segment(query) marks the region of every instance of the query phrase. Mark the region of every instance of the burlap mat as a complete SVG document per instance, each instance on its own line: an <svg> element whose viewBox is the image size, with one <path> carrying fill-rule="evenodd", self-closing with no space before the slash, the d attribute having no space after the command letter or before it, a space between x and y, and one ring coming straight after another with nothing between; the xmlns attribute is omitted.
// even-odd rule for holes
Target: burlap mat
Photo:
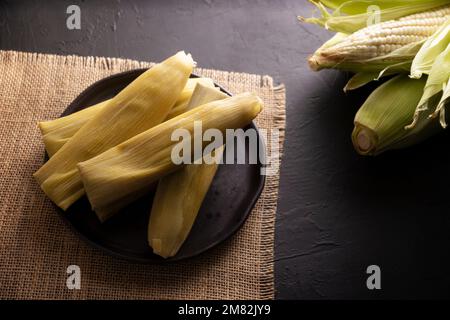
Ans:
<svg viewBox="0 0 450 320"><path fill-rule="evenodd" d="M33 299L273 299L274 293L273 258L274 226L279 180L279 175L267 177L265 188L255 208L243 228L232 238L216 248L198 257L185 262L159 266L134 264L108 256L83 241L66 226L31 175L42 165L44 151L36 121L56 118L76 96L89 85L106 76L127 70L149 66L149 63L121 59L50 55L7 51L0 51L0 267L0 298ZM266 102L264 111L256 121L261 128L279 128L283 136L285 124L285 92L283 86L274 87L271 77L211 70L197 69L196 73L212 78L233 93L249 91L255 92ZM80 265L81 271L81 290L68 290L66 284L66 267L72 264Z"/></svg>

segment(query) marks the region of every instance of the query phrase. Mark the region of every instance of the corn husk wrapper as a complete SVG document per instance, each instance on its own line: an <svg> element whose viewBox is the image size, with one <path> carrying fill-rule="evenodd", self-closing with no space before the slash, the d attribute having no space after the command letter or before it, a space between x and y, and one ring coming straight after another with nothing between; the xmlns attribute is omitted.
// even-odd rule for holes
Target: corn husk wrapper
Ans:
<svg viewBox="0 0 450 320"><path fill-rule="evenodd" d="M307 18L299 17L300 20L305 22L319 25L329 30L349 34L361 29L367 26L369 22L373 23L373 18L374 12L367 9L371 6L380 8L379 14L380 22L397 19L408 15L436 8L442 5L448 4L448 0L414 0L410 1L402 0L352 0L348 1L342 0L335 1L331 0L327 1L319 0L320 1L310 1L317 6L322 16L318 18ZM330 14L326 7L333 9Z"/></svg>
<svg viewBox="0 0 450 320"><path fill-rule="evenodd" d="M42 121L38 123L39 128L41 132L45 148L49 157L53 156L82 126L90 120L105 106L112 100L110 99L104 101L79 111L69 115L54 120L46 121Z"/></svg>
<svg viewBox="0 0 450 320"><path fill-rule="evenodd" d="M141 75L119 93L96 115L76 132L74 136L36 172L34 176L43 190L51 200L61 208L65 210L85 193L77 167L78 163L87 160L156 125L165 119L185 86L194 66L194 62L191 57L183 52L180 52L161 63L156 65Z"/></svg>
<svg viewBox="0 0 450 320"><path fill-rule="evenodd" d="M213 157L217 160L212 163L188 164L178 170L160 179L153 202L148 229L148 239L149 245L153 248L153 252L165 258L173 256L177 253L187 237L193 225L204 198L206 195L217 170L222 153L224 149L222 145L219 149L215 149ZM228 96L220 91L198 85L193 94L187 110L212 101L228 98Z"/></svg>
<svg viewBox="0 0 450 320"><path fill-rule="evenodd" d="M171 157L173 148L186 143L190 144L197 139L202 140L202 132L194 132L195 122L201 120L203 131L214 127L224 133L227 128L233 129L245 127L262 110L262 101L256 96L249 93L244 93L226 99L205 104L180 115L150 129L89 160L79 163L78 167L86 193L93 209L101 221L105 220L148 190L152 184L164 176L182 167L182 165L176 165ZM186 129L190 134L186 141L178 142L172 141L171 136L176 129Z"/></svg>
<svg viewBox="0 0 450 320"><path fill-rule="evenodd" d="M111 99L107 100L69 115L53 120L39 122L39 127L43 136L43 140L48 156L51 157L87 122L93 118ZM185 111L185 110L194 90L195 86L199 83L209 87L214 87L214 83L212 79L206 78L190 78L187 82L186 86L180 94L177 101L168 114L167 119L172 118Z"/></svg>

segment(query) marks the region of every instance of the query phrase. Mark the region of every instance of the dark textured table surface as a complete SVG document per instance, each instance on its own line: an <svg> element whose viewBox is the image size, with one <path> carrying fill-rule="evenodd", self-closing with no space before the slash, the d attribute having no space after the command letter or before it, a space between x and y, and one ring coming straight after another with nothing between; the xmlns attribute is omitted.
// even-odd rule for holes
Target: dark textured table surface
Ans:
<svg viewBox="0 0 450 320"><path fill-rule="evenodd" d="M450 222L447 184L450 153L445 150L449 137L445 134L410 150L389 153L377 158L364 158L356 155L352 148L350 138L354 113L369 92L367 88L345 95L341 90L347 78L345 74L334 71L310 72L304 59L331 35L317 27L298 23L296 15L310 15L314 7L305 1L293 0L171 1L0 1L0 48L35 52L123 57L141 60L158 61L181 49L191 52L201 67L271 75L277 82L285 84L287 89L287 129L276 224L275 261L276 297L283 299L350 298L417 298L450 297ZM81 7L81 30L67 30L66 25L66 9L72 3ZM381 290L368 290L366 286L366 267L373 264L381 267Z"/></svg>

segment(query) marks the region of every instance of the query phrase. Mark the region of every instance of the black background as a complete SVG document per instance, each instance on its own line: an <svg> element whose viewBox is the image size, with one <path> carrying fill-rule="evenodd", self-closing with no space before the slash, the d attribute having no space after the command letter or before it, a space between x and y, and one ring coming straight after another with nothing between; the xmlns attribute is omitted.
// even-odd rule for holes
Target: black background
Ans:
<svg viewBox="0 0 450 320"><path fill-rule="evenodd" d="M191 52L201 67L271 75L279 83L285 83L287 90L287 127L285 149L281 170L281 181L276 226L275 259L276 297L281 299L414 298L450 298L450 223L447 185L450 162L448 134L443 134L419 146L406 150L387 153L377 158L362 158L353 151L350 138L354 113L370 91L368 87L348 95L341 91L349 75L335 71L310 72L305 59L331 35L318 27L301 24L295 19L297 15L310 16L314 7L305 1L296 0L198 1L19 1L0 1L0 48L48 53L111 56L151 61L159 61L179 50ZM371 291L366 288L366 268L373 263L381 267L381 290ZM81 6L81 30L67 30L66 25L66 9L71 3Z"/></svg>

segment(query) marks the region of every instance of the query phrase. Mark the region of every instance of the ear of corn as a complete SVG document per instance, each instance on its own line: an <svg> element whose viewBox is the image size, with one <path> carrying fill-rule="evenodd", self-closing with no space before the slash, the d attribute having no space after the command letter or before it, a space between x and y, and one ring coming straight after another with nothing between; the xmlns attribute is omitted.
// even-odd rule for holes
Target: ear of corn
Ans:
<svg viewBox="0 0 450 320"><path fill-rule="evenodd" d="M153 252L165 258L173 256L176 254L186 239L193 225L204 198L209 188L218 167L218 163L207 164L206 162L201 164L189 164L178 170L160 179L154 199L150 216L148 231L148 237L149 245L153 248ZM220 91L198 85L195 90L190 101L188 109L196 107L212 101L227 98L228 96ZM215 150L215 156L217 160L222 154L223 146Z"/></svg>
<svg viewBox="0 0 450 320"><path fill-rule="evenodd" d="M404 72L409 71L411 63L417 53L427 38L439 29L450 17L450 5L448 4L429 11L406 16L399 19L371 25L357 31L331 46L326 45L318 49L314 55L309 58L309 64L313 70L319 70L323 68L334 68L357 72L372 72L376 71L381 72L388 69Z"/></svg>
<svg viewBox="0 0 450 320"><path fill-rule="evenodd" d="M54 155L80 128L97 114L111 99L107 100L74 113L54 120L39 122L39 126L42 134L45 147L49 157ZM169 119L179 114L186 109L188 100L191 96L196 84L202 84L209 87L214 87L213 79L205 78L190 78L180 95L177 101L169 113L167 117Z"/></svg>
<svg viewBox="0 0 450 320"><path fill-rule="evenodd" d="M76 165L80 162L87 160L160 123L166 118L185 85L194 67L194 62L191 57L183 52L179 52L163 62L156 65L142 74L105 105L94 117L78 130L75 135L34 174L42 189L53 202L65 210L85 193Z"/></svg>
<svg viewBox="0 0 450 320"><path fill-rule="evenodd" d="M307 18L299 17L300 21L316 24L333 31L350 34L367 27L370 22L374 22L374 14L378 14L381 22L399 19L403 17L433 10L439 7L448 4L448 0L425 0L407 1L403 0L397 1L388 0L382 1L322 1L311 1L317 6L323 16L319 18ZM369 6L373 6L381 9L378 13L368 10ZM335 10L331 14L326 10L326 6ZM418 17L428 18L429 17L419 16Z"/></svg>
<svg viewBox="0 0 450 320"><path fill-rule="evenodd" d="M423 135L414 135L405 130L405 126L410 122L422 94L426 79L412 79L405 75L399 75L379 86L369 97L356 114L354 122L355 126L352 135L352 140L356 151L363 155L376 155L389 149L400 148L411 144L421 139Z"/></svg>
<svg viewBox="0 0 450 320"><path fill-rule="evenodd" d="M349 34L343 33L338 32L331 38L324 43L317 51L324 51L329 48L333 48L334 46L339 44L346 40L349 36ZM312 65L311 68L313 68L314 69Z"/></svg>
<svg viewBox="0 0 450 320"><path fill-rule="evenodd" d="M190 133L188 142L192 144L195 139L202 139L201 132L194 132L194 125L196 121L201 121L203 130L215 128L223 132L228 128L232 129L245 127L262 110L262 101L256 96L249 93L244 93L222 100L216 101L200 106L156 126L87 161L79 163L78 167L86 193L93 209L101 221L105 220L139 195L141 190L148 188L155 182L169 173L182 168L174 163L171 158L172 148L180 143L184 144L186 141L178 142L172 141L171 136L175 129L184 129Z"/></svg>
<svg viewBox="0 0 450 320"><path fill-rule="evenodd" d="M446 126L445 108L450 104L450 1L428 0L407 1L367 0L316 0L316 4L322 13L322 18L301 19L321 26L339 32L315 52L308 61L313 71L331 67L356 73L345 86L344 91L356 89L371 81L390 75L403 74L388 81L373 92L357 113L352 138L355 149L362 155L375 155L387 150L405 147L416 143L439 131L439 122L442 127ZM406 77L406 73L411 73L411 78ZM333 9L331 14L326 7ZM439 114L439 121L435 120Z"/></svg>

